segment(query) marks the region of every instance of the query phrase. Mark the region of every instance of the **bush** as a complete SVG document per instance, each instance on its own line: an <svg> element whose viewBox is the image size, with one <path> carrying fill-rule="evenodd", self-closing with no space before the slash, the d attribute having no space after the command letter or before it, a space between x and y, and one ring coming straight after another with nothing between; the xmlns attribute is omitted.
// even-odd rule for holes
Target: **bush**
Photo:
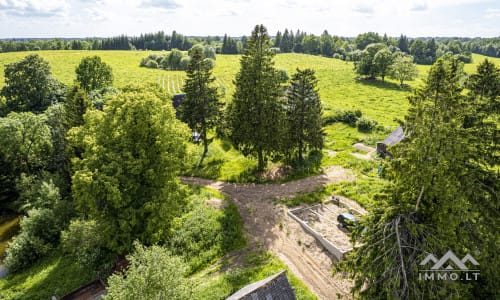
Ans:
<svg viewBox="0 0 500 300"><path fill-rule="evenodd" d="M323 119L323 124L326 126L334 123L339 122L345 123L351 126L356 126L356 123L359 118L362 117L362 113L360 110L350 111L352 110L342 111L339 110L332 116L327 117Z"/></svg>
<svg viewBox="0 0 500 300"><path fill-rule="evenodd" d="M356 121L356 125L359 131L364 132L370 132L374 129L375 129L378 123L374 120L369 119L365 117L361 117Z"/></svg>
<svg viewBox="0 0 500 300"><path fill-rule="evenodd" d="M158 63L154 60L150 60L146 63L146 67L149 68L158 68Z"/></svg>
<svg viewBox="0 0 500 300"><path fill-rule="evenodd" d="M21 233L15 237L9 245L4 263L11 272L15 272L29 266L40 258L48 254L54 247L57 243L59 238L60 225L53 210L49 209L33 209L28 212L28 217L24 217L21 221L20 225L21 229Z"/></svg>
<svg viewBox="0 0 500 300"><path fill-rule="evenodd" d="M187 70L189 64L191 60L191 58L192 57L186 56L182 58L180 62L180 68L183 70Z"/></svg>
<svg viewBox="0 0 500 300"><path fill-rule="evenodd" d="M135 249L134 253L126 258L130 261L130 265L124 275L120 274L115 274L109 277L108 283L107 294L103 299L170 299L174 300L179 299L190 299L191 287L189 280L184 277L186 268L184 263L179 257L173 256L164 248L159 246L144 247L138 243L134 243Z"/></svg>
<svg viewBox="0 0 500 300"><path fill-rule="evenodd" d="M109 261L113 254L104 247L105 243L104 229L94 220L77 220L72 220L67 230L61 232L61 242L64 252L67 253L74 258L77 263L84 267L90 267L93 269L98 269Z"/></svg>
<svg viewBox="0 0 500 300"><path fill-rule="evenodd" d="M289 81L290 77L288 73L285 69L279 69L277 70L278 76L280 83L285 83Z"/></svg>
<svg viewBox="0 0 500 300"><path fill-rule="evenodd" d="M178 226L174 227L174 233L170 241L170 247L174 254L183 256L188 263L190 268L189 273L193 273L201 269L226 253L239 247L244 243L241 220L235 206L231 204L222 211L198 204L193 210L186 214L181 218Z"/></svg>

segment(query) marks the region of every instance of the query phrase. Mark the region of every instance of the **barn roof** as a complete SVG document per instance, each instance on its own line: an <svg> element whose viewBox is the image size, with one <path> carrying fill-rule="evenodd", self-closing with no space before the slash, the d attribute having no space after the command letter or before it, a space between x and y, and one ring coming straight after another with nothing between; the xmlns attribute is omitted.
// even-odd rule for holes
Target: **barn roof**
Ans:
<svg viewBox="0 0 500 300"><path fill-rule="evenodd" d="M293 290L290 285L286 276L286 270L281 272L260 281L250 284L244 287L226 299L227 300L264 300L271 299L294 300L296 299Z"/></svg>
<svg viewBox="0 0 500 300"><path fill-rule="evenodd" d="M404 137L404 132L402 127L400 126L399 126L388 136L382 141L383 144L388 145L393 145L401 141Z"/></svg>

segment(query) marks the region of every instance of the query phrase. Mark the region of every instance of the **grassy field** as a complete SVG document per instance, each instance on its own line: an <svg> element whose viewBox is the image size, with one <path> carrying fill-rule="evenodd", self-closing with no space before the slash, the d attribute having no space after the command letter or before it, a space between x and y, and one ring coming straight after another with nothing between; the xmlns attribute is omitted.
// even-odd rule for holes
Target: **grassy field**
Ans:
<svg viewBox="0 0 500 300"><path fill-rule="evenodd" d="M407 96L411 93L411 89L421 84L431 66L418 66L420 74L415 81L408 82L410 89L401 89L397 82L389 79L385 82L356 80L353 64L336 59L300 54L280 54L275 57L276 67L286 69L291 76L297 68L311 68L316 71L319 92L324 108L324 116L334 115L337 110L361 110L364 116L377 121L384 129L368 134L359 132L357 129L341 123L335 123L325 127L326 140L320 166L341 165L367 175L374 172L377 162L362 160L351 155L355 150L352 145L359 142L373 146L397 126L396 119L402 119L408 108ZM159 84L168 94L181 93L186 72L143 68L139 67L140 59L153 52L137 51L38 51L40 55L50 63L54 76L66 84L72 84L75 79L74 70L84 56L98 55L113 68L116 87L122 87L128 84L153 83ZM202 147L192 146L193 165L186 170L185 174L223 180L241 182L258 181L253 174L256 164L254 160L244 157L226 141L216 140L210 146L208 155L202 168L195 168ZM224 92L226 101L230 101L234 88L233 80L239 69L239 55L218 55L214 72L216 83ZM3 65L22 59L29 52L15 52L13 53L0 53L0 88L4 85ZM484 60L485 56L473 54L473 63L465 65L466 72L473 73L478 64ZM314 173L316 170L294 174L289 178L303 177ZM500 58L487 58L499 65ZM332 151L336 152L335 156L331 156Z"/></svg>

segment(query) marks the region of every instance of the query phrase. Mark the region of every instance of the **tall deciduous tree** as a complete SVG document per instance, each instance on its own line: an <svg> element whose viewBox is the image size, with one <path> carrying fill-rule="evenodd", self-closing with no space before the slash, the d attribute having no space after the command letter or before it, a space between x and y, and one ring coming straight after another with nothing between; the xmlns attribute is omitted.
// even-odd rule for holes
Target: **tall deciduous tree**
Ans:
<svg viewBox="0 0 500 300"><path fill-rule="evenodd" d="M391 65L393 64L393 56L389 49L385 48L380 50L374 55L373 62L377 70L377 74L382 78L382 81L384 81L386 75L389 73Z"/></svg>
<svg viewBox="0 0 500 300"><path fill-rule="evenodd" d="M291 83L287 93L287 100L286 111L288 123L289 137L289 142L292 148L296 149L299 160L303 160L303 153L308 148L317 149L321 149L323 145L322 114L321 102L316 87L318 82L314 71L310 69L301 70L297 69L297 73L293 75Z"/></svg>
<svg viewBox="0 0 500 300"><path fill-rule="evenodd" d="M192 130L198 132L203 143L204 148L200 164L201 165L208 151L209 141L207 135L208 130L214 127L217 123L221 114L222 103L219 101L217 88L210 85L216 80L212 75L210 62L205 59L203 52L203 48L192 48L191 60L188 66L187 72L187 78L184 85L185 98L180 105L180 116L181 120L187 123Z"/></svg>
<svg viewBox="0 0 500 300"><path fill-rule="evenodd" d="M418 74L418 70L416 64L413 63L413 57L406 55L397 55L394 59L393 63L390 67L389 73L389 77L395 79L399 81L401 86L403 85L404 81L414 80Z"/></svg>
<svg viewBox="0 0 500 300"><path fill-rule="evenodd" d="M170 223L183 202L182 194L176 177L180 170L185 153L188 130L185 125L176 120L174 110L168 102L160 100L155 93L145 90L137 91L130 89L110 99L102 111L92 110L86 113L84 126L73 128L70 132L73 138L82 138L84 151L82 158L74 160L75 173L72 178L72 188L73 196L82 212L86 213L104 225L109 248L118 253L130 251L132 243L136 239L146 244L151 244L164 240L168 234Z"/></svg>
<svg viewBox="0 0 500 300"><path fill-rule="evenodd" d="M100 56L84 57L79 64L76 69L76 79L80 86L82 88L88 93L94 90L99 90L111 86L113 82L113 78L112 71L111 67L101 60Z"/></svg>
<svg viewBox="0 0 500 300"><path fill-rule="evenodd" d="M247 46L241 59L241 68L236 77L235 84L236 90L233 96L233 101L229 107L229 125L231 133L230 137L235 145L246 155L251 154L258 158L258 169L263 170L266 165L266 160L272 153L280 150L284 127L284 118L282 92L277 72L273 61L274 53L270 48L270 40L266 28L262 25L257 25L253 31L251 36L247 42Z"/></svg>
<svg viewBox="0 0 500 300"><path fill-rule="evenodd" d="M27 112L42 113L51 103L61 102L64 97L64 86L52 77L49 64L37 54L30 54L20 61L6 65L5 70L5 81L6 85L2 88L1 93L6 99L6 107L7 113L12 111L21 112Z"/></svg>

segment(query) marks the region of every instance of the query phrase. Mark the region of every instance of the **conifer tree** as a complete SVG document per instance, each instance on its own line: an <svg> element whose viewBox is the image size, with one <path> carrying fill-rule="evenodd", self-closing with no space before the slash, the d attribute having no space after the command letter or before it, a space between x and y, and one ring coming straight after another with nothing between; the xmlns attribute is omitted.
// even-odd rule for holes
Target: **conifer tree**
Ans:
<svg viewBox="0 0 500 300"><path fill-rule="evenodd" d="M437 61L430 71L424 87L416 90L415 94L409 97L410 108L403 125L406 137L402 142L392 148L394 158L386 168L386 173L392 184L377 200L369 215L364 222L364 229L359 229L354 234L355 239L361 242L361 246L357 248L349 255L346 263L355 281L354 290L364 299L437 299L444 295L454 298L467 298L469 286L455 281L445 281L419 280L419 265L429 253L440 257L450 250L454 251L457 256L464 257L470 251L480 250L474 246L472 225L475 221L475 209L468 196L470 185L463 185L463 177L468 171L467 163L470 152L470 147L463 122L468 109L463 92L466 76L461 62L451 56L447 56Z"/></svg>
<svg viewBox="0 0 500 300"><path fill-rule="evenodd" d="M221 114L221 108L222 104L219 100L218 95L217 88L209 85L216 80L212 75L211 66L204 56L202 49L193 48L191 55L191 60L188 66L187 72L187 78L183 89L185 93L185 98L181 103L180 108L180 116L181 120L188 124L192 130L198 132L203 143L204 149L200 162L200 166L208 151L209 141L207 135L208 130L214 127L217 123Z"/></svg>
<svg viewBox="0 0 500 300"><path fill-rule="evenodd" d="M270 40L266 28L262 25L257 25L248 41L240 62L242 67L236 77L235 84L236 90L233 96L233 100L228 109L230 136L234 145L242 151L244 155L255 155L258 159L258 170L263 171L269 156L281 150L282 139L285 128L284 123L284 108L279 78L273 62L274 53L270 48Z"/></svg>
<svg viewBox="0 0 500 300"><path fill-rule="evenodd" d="M315 72L311 69L301 70L297 69L297 73L293 75L290 87L287 92L287 100L286 111L288 124L290 149L296 149L299 161L303 161L303 152L308 148L315 149L321 149L323 144L323 134L321 112L322 114L321 102L316 87L318 81L315 76Z"/></svg>

